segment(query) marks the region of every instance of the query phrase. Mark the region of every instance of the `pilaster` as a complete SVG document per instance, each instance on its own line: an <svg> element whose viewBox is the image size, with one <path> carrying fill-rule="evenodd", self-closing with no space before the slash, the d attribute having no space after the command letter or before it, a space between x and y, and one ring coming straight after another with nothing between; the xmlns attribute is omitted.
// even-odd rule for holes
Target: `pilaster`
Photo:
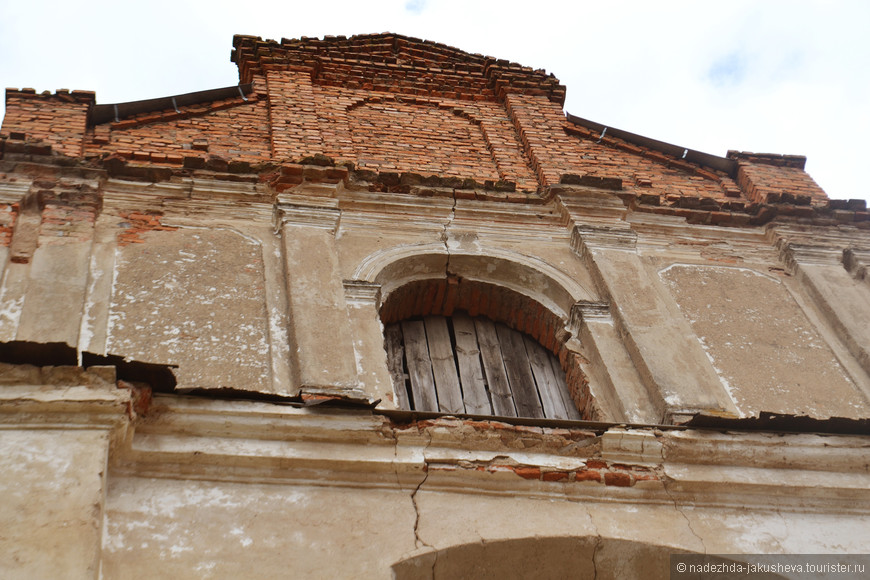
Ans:
<svg viewBox="0 0 870 580"><path fill-rule="evenodd" d="M0 569L6 579L50 578L93 579L99 576L107 466L111 443L125 436L129 422L128 413L132 403L131 391L116 387L114 367L92 367L86 371L76 367L41 367L1 364L0 369L0 492L0 525L3 531L3 548L0 552Z"/></svg>
<svg viewBox="0 0 870 580"><path fill-rule="evenodd" d="M336 200L327 198L304 199L288 196L279 196L276 214L282 235L289 303L291 352L295 352L297 381L304 393L320 393L353 398L366 398L359 388L353 343L353 328L348 316L348 309L335 240L340 214Z"/></svg>
<svg viewBox="0 0 870 580"><path fill-rule="evenodd" d="M648 270L636 249L636 234L625 222L614 222L609 224L575 225L572 236L572 247L577 255L586 260L589 268L598 279L601 295L609 298L614 325L613 331L599 332L600 345L612 344L612 353L618 353L615 343L622 342L630 359L637 371L654 409L664 409L662 420L670 421L677 417L703 411L737 415L738 411L685 319ZM636 386L634 376L619 377L626 380L633 398L642 404L644 395ZM605 362L609 368L619 368L620 362L614 359Z"/></svg>
<svg viewBox="0 0 870 580"><path fill-rule="evenodd" d="M840 339L858 361L865 373L870 374L870 286L866 281L866 265L870 256L870 236L861 235L856 231L849 235L842 235L838 230L795 228L776 226L769 230L772 241L779 250L781 259L788 270L806 290Z"/></svg>

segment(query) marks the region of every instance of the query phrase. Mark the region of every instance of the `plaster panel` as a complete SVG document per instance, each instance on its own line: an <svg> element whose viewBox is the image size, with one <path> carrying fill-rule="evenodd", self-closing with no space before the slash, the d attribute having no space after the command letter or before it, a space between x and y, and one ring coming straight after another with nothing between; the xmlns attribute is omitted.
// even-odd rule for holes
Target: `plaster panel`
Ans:
<svg viewBox="0 0 870 580"><path fill-rule="evenodd" d="M832 351L779 280L748 269L712 266L674 265L659 273L685 315L725 386L743 416L752 416L764 411L826 418L831 416L850 417L867 416L870 407L844 370Z"/></svg>
<svg viewBox="0 0 870 580"><path fill-rule="evenodd" d="M142 233L144 242L120 247L117 251L107 350L111 353L147 362L180 365L176 372L179 388L228 387L255 390L270 390L268 319L266 310L265 279L261 246L256 241L226 229L190 229Z"/></svg>
<svg viewBox="0 0 870 580"><path fill-rule="evenodd" d="M88 275L88 263L91 247L91 243L45 244L35 251L30 270L30 282L27 286L16 339L37 342L63 342L71 346L77 345L86 284Z"/></svg>
<svg viewBox="0 0 870 580"><path fill-rule="evenodd" d="M255 569L257 578L389 578L389 566L414 549L414 509L408 493L369 489L335 488L120 477L112 479L108 493L102 572L105 579L182 578L238 579L250 577Z"/></svg>
<svg viewBox="0 0 870 580"><path fill-rule="evenodd" d="M747 554L827 554L844 553L859 554L865 552L870 538L870 516L852 514L848 517L833 513L797 513L788 509L779 509L774 505L769 509L721 509L716 512L716 517L710 517L710 513L696 507L684 506L679 509L693 530L702 540L706 552L712 554L740 553Z"/></svg>
<svg viewBox="0 0 870 580"><path fill-rule="evenodd" d="M86 430L73 431L51 430L0 430L0 553L0 575L4 580L44 578L92 579L96 576L100 541L103 476L106 464L107 436L105 432Z"/></svg>

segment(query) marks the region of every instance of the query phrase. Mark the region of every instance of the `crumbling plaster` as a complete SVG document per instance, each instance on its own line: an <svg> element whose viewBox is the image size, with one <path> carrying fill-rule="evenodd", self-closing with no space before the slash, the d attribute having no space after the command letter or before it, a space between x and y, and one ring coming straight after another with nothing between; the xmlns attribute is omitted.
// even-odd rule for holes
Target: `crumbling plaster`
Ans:
<svg viewBox="0 0 870 580"><path fill-rule="evenodd" d="M150 415L113 455L107 492L102 555L104 577L152 578L192 570L202 578L222 578L240 574L246 562L265 560L263 575L293 574L389 578L391 567L412 561L417 572L436 576L480 565L478 547L510 541L532 559L536 542L558 541L586 542L578 573L587 575L596 566L612 571L619 552L624 573L637 573L670 551L706 553L857 552L866 540L868 468L855 460L864 453L863 437L733 433L589 426L585 429L535 428L446 418L409 424L397 423L375 413L283 408L261 403L206 401L160 395ZM579 478L591 470L602 473L632 473L630 484L618 477ZM565 563L535 560L545 577ZM546 477L566 470L577 478Z"/></svg>

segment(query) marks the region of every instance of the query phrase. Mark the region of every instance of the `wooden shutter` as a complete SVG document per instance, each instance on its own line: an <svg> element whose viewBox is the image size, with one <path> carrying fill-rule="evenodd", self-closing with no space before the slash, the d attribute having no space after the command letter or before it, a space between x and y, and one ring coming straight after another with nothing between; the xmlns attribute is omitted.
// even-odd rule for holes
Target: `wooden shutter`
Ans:
<svg viewBox="0 0 870 580"><path fill-rule="evenodd" d="M447 413L581 420L568 391L564 373L555 356L529 336L482 317L473 318L460 312L451 317L433 316L408 320L388 325L385 330L386 344L389 366L397 396L397 402L402 408Z"/></svg>

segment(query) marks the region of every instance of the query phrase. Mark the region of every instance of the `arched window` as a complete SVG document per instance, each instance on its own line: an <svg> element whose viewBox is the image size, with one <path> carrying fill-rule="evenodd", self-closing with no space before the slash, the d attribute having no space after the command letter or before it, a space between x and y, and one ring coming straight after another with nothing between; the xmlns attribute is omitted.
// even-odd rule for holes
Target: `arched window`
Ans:
<svg viewBox="0 0 870 580"><path fill-rule="evenodd" d="M565 374L554 354L547 351L530 336L481 316L471 317L465 312L456 312L451 316L428 316L412 318L387 325L385 331L388 359L400 407L414 410L519 417L563 419L581 419L580 415L571 399L565 379Z"/></svg>
<svg viewBox="0 0 870 580"><path fill-rule="evenodd" d="M589 411L594 405L585 376L580 368L580 356L566 347L567 333L564 322L535 300L502 286L458 278L412 281L392 291L386 298L380 311L385 331L385 347L398 405L403 409L445 413L576 420L596 417Z"/></svg>

